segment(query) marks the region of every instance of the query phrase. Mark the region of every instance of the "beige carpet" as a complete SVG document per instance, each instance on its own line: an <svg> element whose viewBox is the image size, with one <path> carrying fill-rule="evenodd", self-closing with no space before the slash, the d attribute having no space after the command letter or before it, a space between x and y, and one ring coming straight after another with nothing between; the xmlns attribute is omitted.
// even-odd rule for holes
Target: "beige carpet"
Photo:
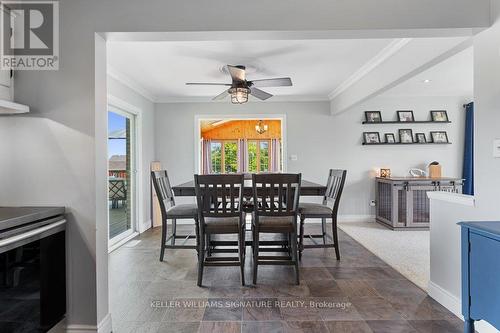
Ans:
<svg viewBox="0 0 500 333"><path fill-rule="evenodd" d="M430 275L430 256L429 231L393 231L382 226L375 222L345 222L339 224L339 228L345 232L373 253L421 288L427 291Z"/></svg>

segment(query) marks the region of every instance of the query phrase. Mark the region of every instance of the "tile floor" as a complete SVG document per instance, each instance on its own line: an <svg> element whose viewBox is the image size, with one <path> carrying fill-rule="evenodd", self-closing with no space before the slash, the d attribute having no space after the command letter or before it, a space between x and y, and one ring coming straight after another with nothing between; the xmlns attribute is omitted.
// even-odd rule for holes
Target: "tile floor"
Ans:
<svg viewBox="0 0 500 333"><path fill-rule="evenodd" d="M134 247L122 247L110 254L110 301L114 333L141 332L319 332L394 333L399 332L430 333L462 332L462 322L451 313L429 297L419 288L344 233L340 232L341 261L335 259L333 249L308 249L304 253L301 265L301 285L294 285L293 268L284 266L259 266L258 285L240 286L239 267L206 267L202 289L196 286L196 255L194 250L167 250L165 262L159 262L159 249L160 229L144 232L137 239L142 240ZM246 266L246 282L251 282L251 257L248 252ZM315 224L306 226L315 230Z"/></svg>

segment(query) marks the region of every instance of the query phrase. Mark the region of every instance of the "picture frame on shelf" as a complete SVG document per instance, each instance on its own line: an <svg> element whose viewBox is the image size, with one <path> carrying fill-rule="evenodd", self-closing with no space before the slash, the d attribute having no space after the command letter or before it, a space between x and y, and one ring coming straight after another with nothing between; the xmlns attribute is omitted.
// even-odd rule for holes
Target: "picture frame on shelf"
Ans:
<svg viewBox="0 0 500 333"><path fill-rule="evenodd" d="M405 144L409 144L414 143L413 138L413 133L412 129L399 129L399 142Z"/></svg>
<svg viewBox="0 0 500 333"><path fill-rule="evenodd" d="M364 132L363 135L363 140L364 144L377 144L381 143L380 138L380 133L378 132Z"/></svg>
<svg viewBox="0 0 500 333"><path fill-rule="evenodd" d="M365 122L368 123L381 123L382 121L381 111L365 111Z"/></svg>
<svg viewBox="0 0 500 333"><path fill-rule="evenodd" d="M385 133L385 142L389 144L392 144L396 143L395 135L392 133Z"/></svg>
<svg viewBox="0 0 500 333"><path fill-rule="evenodd" d="M441 144L449 143L448 136L446 131L432 131L431 134L432 143Z"/></svg>
<svg viewBox="0 0 500 333"><path fill-rule="evenodd" d="M427 141L425 133L416 133L416 143L422 144L427 143Z"/></svg>
<svg viewBox="0 0 500 333"><path fill-rule="evenodd" d="M431 115L431 118L433 122L449 122L449 120L448 115L446 110L432 110L430 111Z"/></svg>
<svg viewBox="0 0 500 333"><path fill-rule="evenodd" d="M415 122L414 114L412 110L398 110L397 113L399 122Z"/></svg>

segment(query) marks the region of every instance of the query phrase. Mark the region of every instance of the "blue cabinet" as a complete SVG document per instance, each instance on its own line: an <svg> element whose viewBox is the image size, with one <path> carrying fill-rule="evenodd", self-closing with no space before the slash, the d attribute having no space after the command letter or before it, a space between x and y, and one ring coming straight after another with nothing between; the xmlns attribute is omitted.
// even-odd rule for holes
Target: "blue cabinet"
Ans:
<svg viewBox="0 0 500 333"><path fill-rule="evenodd" d="M462 269L462 314L464 315L465 323L464 333L474 333L474 321L483 320L488 322L496 328L500 330L500 222L460 222L461 227Z"/></svg>

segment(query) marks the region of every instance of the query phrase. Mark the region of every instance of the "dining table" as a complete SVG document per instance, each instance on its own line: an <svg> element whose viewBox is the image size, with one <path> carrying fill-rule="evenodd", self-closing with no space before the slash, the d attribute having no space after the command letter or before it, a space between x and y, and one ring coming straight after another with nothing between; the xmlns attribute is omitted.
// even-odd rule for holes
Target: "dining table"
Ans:
<svg viewBox="0 0 500 333"><path fill-rule="evenodd" d="M306 180L301 180L300 196L323 196L326 191L326 186ZM194 180L171 187L175 196L188 196L192 197L196 196ZM227 249L219 250L215 249L216 246L233 246L237 244L237 241L232 241L210 240L209 242L213 249L210 251L217 252L237 252L236 249L229 250ZM252 179L245 175L243 195L245 197L252 197L253 195ZM279 245L284 246L287 244L287 240L273 240L269 241L260 241L259 244L264 245ZM252 240L245 240L245 246L252 246ZM247 232L252 231L247 228Z"/></svg>
<svg viewBox="0 0 500 333"><path fill-rule="evenodd" d="M301 180L300 196L323 196L326 190L326 186L319 184L306 180ZM192 180L172 187L175 196L196 196L194 180ZM253 194L252 183L252 179L244 179L244 188L243 195L246 197L251 197Z"/></svg>

